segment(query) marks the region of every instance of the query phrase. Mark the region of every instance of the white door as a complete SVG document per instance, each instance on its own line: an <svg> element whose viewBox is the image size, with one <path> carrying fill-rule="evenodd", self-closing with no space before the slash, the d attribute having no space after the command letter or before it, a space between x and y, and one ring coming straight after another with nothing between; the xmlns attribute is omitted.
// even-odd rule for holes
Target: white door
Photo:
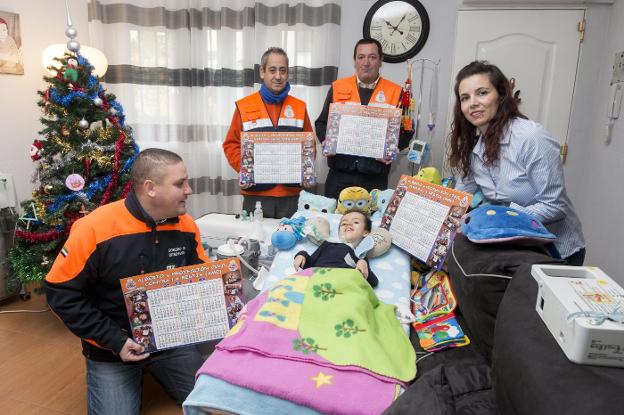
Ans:
<svg viewBox="0 0 624 415"><path fill-rule="evenodd" d="M528 117L542 124L562 145L566 143L580 44L580 35L576 26L584 17L584 10L468 10L458 11L457 34L453 71L454 77L463 66L475 60L486 60L498 66L508 78L515 78L515 90L519 90L521 99L520 110ZM451 109L454 104L454 94L451 94Z"/></svg>

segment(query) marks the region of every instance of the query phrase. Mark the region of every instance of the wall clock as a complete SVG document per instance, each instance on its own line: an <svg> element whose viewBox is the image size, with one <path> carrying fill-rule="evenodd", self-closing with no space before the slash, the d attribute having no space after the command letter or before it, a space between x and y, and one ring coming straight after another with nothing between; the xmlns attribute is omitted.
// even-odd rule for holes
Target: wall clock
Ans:
<svg viewBox="0 0 624 415"><path fill-rule="evenodd" d="M365 38L373 38L379 41L383 48L383 60L392 63L402 62L416 55L423 47L428 37L430 24L428 15L423 5L417 0L379 0L368 11L364 21L363 32Z"/></svg>

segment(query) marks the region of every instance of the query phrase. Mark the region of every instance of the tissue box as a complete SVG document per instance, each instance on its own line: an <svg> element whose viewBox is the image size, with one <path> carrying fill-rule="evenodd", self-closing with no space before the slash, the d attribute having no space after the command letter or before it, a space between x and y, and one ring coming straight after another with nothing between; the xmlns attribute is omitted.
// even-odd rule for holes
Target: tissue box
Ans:
<svg viewBox="0 0 624 415"><path fill-rule="evenodd" d="M617 367L624 367L624 324L607 319L601 322L602 317L612 314L624 314L624 290L600 269L595 267L579 267L536 264L532 266L532 274L538 285L536 310L569 360L575 363ZM585 314L572 314L584 311Z"/></svg>

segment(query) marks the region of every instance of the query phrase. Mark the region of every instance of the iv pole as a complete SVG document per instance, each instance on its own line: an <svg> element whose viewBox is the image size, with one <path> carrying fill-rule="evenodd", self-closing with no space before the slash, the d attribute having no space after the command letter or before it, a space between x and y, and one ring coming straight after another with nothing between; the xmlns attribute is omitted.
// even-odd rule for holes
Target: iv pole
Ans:
<svg viewBox="0 0 624 415"><path fill-rule="evenodd" d="M421 65L420 72L420 79L417 106L417 111L415 119L414 137L411 141L417 140L419 136L419 130L421 114L421 109L422 101L425 64L427 62L431 62L434 66L435 75L437 75L438 68L440 61L440 59L419 58L411 61L411 63L420 61ZM427 143L431 148L432 135L433 129L435 126L435 120L430 120L430 124L428 125L429 131ZM422 163L418 164L412 164L412 176L419 170ZM430 103L432 99L431 92L430 93ZM429 108L430 112L432 113L432 108ZM437 95L437 87L435 92ZM437 97L435 97L436 103L437 101Z"/></svg>

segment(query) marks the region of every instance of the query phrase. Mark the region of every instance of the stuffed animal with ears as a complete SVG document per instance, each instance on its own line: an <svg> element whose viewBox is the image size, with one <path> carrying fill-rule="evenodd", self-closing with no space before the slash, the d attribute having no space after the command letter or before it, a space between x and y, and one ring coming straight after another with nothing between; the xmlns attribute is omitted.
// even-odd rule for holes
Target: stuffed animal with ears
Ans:
<svg viewBox="0 0 624 415"><path fill-rule="evenodd" d="M304 236L304 229L306 218L301 216L293 219L285 218L281 220L276 231L271 235L271 242L274 247L279 250L288 250L294 247L298 241L302 240Z"/></svg>
<svg viewBox="0 0 624 415"><path fill-rule="evenodd" d="M355 187L349 187L344 189L340 192L337 207L335 213L342 214L351 211L360 211L367 215L369 214L370 208L370 194L365 188Z"/></svg>
<svg viewBox="0 0 624 415"><path fill-rule="evenodd" d="M381 219L384 212L395 190L391 189L381 190L377 189L373 189L370 194L371 196L371 204L370 210L375 213L371 214L371 219Z"/></svg>
<svg viewBox="0 0 624 415"><path fill-rule="evenodd" d="M304 190L302 190L299 195L298 204L298 211L307 211L329 213L333 213L336 209L336 200L332 198L328 198L323 196L310 193Z"/></svg>

